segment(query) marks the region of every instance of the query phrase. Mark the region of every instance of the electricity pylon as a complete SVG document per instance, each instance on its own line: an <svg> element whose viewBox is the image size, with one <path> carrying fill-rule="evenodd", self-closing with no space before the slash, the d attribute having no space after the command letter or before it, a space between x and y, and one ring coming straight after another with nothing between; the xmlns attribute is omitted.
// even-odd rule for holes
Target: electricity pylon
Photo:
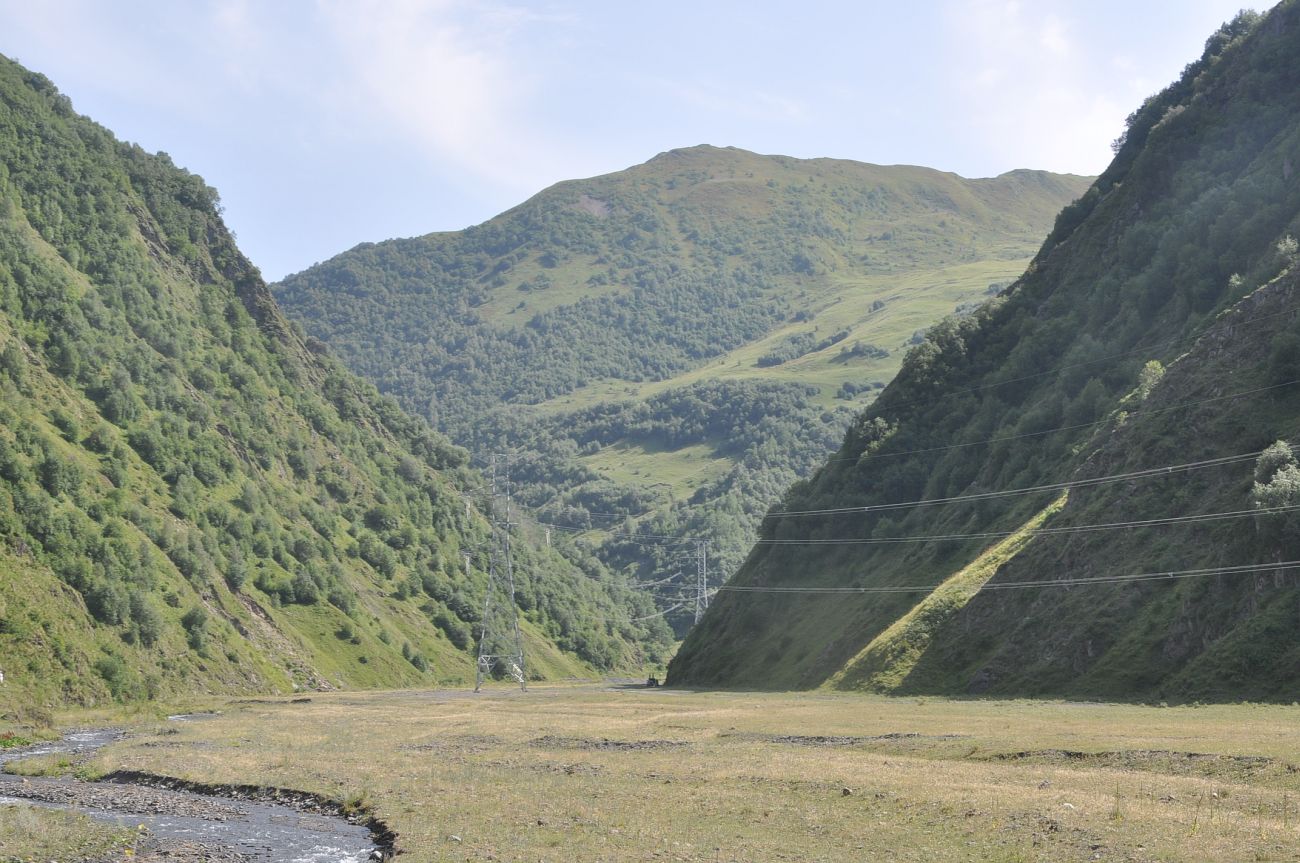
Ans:
<svg viewBox="0 0 1300 863"><path fill-rule="evenodd" d="M709 596L708 592L707 553L707 543L702 541L696 541L696 548L697 578L696 585L695 612L695 622L699 623L708 607Z"/></svg>
<svg viewBox="0 0 1300 863"><path fill-rule="evenodd" d="M509 461L507 456L493 455L491 463L491 498L489 507L493 536L488 551L488 580L477 656L475 693L480 691L484 679L500 669L517 681L522 690L526 690L526 670L522 637L518 619L511 542L511 530L515 523L511 521L512 494L509 476Z"/></svg>

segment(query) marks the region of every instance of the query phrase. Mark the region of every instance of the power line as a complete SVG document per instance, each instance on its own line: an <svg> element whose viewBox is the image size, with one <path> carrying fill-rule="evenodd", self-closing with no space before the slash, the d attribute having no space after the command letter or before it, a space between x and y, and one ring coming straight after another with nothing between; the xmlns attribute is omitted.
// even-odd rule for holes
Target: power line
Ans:
<svg viewBox="0 0 1300 863"><path fill-rule="evenodd" d="M1175 465L1152 468L1120 474L973 494L882 504L809 510L776 511L767 514L764 519L820 515L855 514L929 506L958 502L976 501L1050 491L1062 491L1111 483L1173 474L1238 463L1258 457L1262 450L1248 453Z"/></svg>
<svg viewBox="0 0 1300 863"><path fill-rule="evenodd" d="M693 541L689 539L685 539L680 536L633 533L614 532L598 527L584 527L568 526L546 521L535 521L534 524L577 534L597 531L613 537L622 537L644 539L656 539L673 540L684 545Z"/></svg>
<svg viewBox="0 0 1300 863"><path fill-rule="evenodd" d="M681 577L683 573L679 571L665 578L656 581L642 582L637 582L636 586L643 589L647 589L652 587L661 586L669 583L676 579Z"/></svg>
<svg viewBox="0 0 1300 863"><path fill-rule="evenodd" d="M1151 527L1175 524L1194 523L1277 514L1300 510L1300 504L1257 509L1241 510L1185 516L1173 516L1142 520L1088 524L1035 529L1023 533L1027 536L1034 536L1097 532L1106 530ZM760 545L866 545L957 541L969 539L1003 538L1017 534L1021 531L994 531L987 532L869 538L777 539L758 539L755 544Z"/></svg>
<svg viewBox="0 0 1300 863"><path fill-rule="evenodd" d="M683 601L659 612L647 615L630 618L628 622L637 622L662 617L685 606L687 604Z"/></svg>
<svg viewBox="0 0 1300 863"><path fill-rule="evenodd" d="M687 602L683 600L670 607L651 614L623 619L603 618L596 619L597 622L606 623L630 623L639 622L662 617L686 606Z"/></svg>
<svg viewBox="0 0 1300 863"><path fill-rule="evenodd" d="M1065 587L1182 579L1276 571L1288 571L1300 569L1300 561L1252 564L1172 571L1112 575L1095 577L1083 577L1011 582L988 582L980 587L980 591ZM914 586L846 587L818 587L721 585L716 592L821 595L834 595L895 594L925 592L932 592L945 586L941 583Z"/></svg>
<svg viewBox="0 0 1300 863"><path fill-rule="evenodd" d="M1111 416L1096 421L1057 427L1050 429L947 445L851 457L825 459L823 464L840 463L850 461L859 462L882 458L889 458L943 451L1042 436L1062 431L1067 431L1103 425L1111 421ZM1281 383L1228 394L1184 402L1159 408L1141 411L1137 416L1141 417L1221 401L1233 399L1300 384L1300 378ZM578 527L546 521L535 520L535 524L577 534L592 532L600 532L612 537L632 539L645 539L674 541L681 544L688 544L693 541L678 535L664 535L630 532L615 532L596 526ZM634 515L610 513L596 513L584 511L584 516L600 516L635 521L654 509ZM779 512L767 514L766 518L786 513ZM848 511L857 511L849 507Z"/></svg>
<svg viewBox="0 0 1300 863"><path fill-rule="evenodd" d="M1258 452L1115 475L1026 488L911 502L860 507L772 513L767 517L866 512L912 506L934 505L962 500L976 500L1054 490L1064 490L1238 463L1259 456ZM1266 510L1246 510L1131 521L1045 528L1033 531L1028 535L1053 535L1213 521L1294 511L1300 505ZM949 541L973 538L1005 538L1016 531L858 539L769 540L758 539L756 545L812 545L879 544ZM1298 379L1282 383L1236 393L1187 402L1142 412L1147 415L1259 393L1300 383ZM1096 425L1109 421L1108 418L1097 422L979 442L973 442L925 450L948 449ZM667 535L623 534L629 538L678 539ZM697 599L697 622L702 615Z"/></svg>

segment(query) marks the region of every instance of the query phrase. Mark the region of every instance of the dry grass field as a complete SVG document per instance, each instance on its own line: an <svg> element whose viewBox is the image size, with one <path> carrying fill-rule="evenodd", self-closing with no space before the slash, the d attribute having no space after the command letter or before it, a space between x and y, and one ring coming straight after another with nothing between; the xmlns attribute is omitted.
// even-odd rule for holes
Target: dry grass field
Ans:
<svg viewBox="0 0 1300 863"><path fill-rule="evenodd" d="M404 861L890 861L1298 860L1300 851L1300 707L1246 705L1169 708L1081 703L965 701L814 694L702 693L610 687L539 687L529 691L344 693L312 696L312 701L258 700L215 705L222 715L208 721L159 725L105 751L88 765L91 771L134 769L217 783L257 783L308 790L366 805L398 832Z"/></svg>

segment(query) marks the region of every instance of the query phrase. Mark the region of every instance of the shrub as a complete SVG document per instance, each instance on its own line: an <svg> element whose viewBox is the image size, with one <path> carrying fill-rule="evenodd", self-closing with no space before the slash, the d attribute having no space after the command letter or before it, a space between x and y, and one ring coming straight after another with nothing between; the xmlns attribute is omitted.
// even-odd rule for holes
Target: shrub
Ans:
<svg viewBox="0 0 1300 863"><path fill-rule="evenodd" d="M140 642L145 647L152 647L162 635L164 624L163 618L150 598L140 591L133 591L129 598L130 615Z"/></svg>
<svg viewBox="0 0 1300 863"><path fill-rule="evenodd" d="M319 589L314 580L305 570L295 576L292 582L293 599L297 604L310 605L317 603L319 599Z"/></svg>
<svg viewBox="0 0 1300 863"><path fill-rule="evenodd" d="M114 698L118 700L123 700L128 697L130 688L129 683L130 672L127 666L121 658L115 654L104 656L96 660L93 666L93 670L107 685Z"/></svg>
<svg viewBox="0 0 1300 863"><path fill-rule="evenodd" d="M206 611L198 606L194 606L181 617L181 624L187 634L187 642L193 651L202 652L206 644L208 619Z"/></svg>
<svg viewBox="0 0 1300 863"><path fill-rule="evenodd" d="M472 629L469 624L461 620L447 609L439 607L432 615L432 621L448 638L454 646L461 650L467 649L472 643Z"/></svg>
<svg viewBox="0 0 1300 863"><path fill-rule="evenodd" d="M1158 360L1153 360L1146 362L1139 374L1138 385L1136 389L1136 394L1139 401L1145 401L1155 387L1163 377L1165 370L1163 365Z"/></svg>

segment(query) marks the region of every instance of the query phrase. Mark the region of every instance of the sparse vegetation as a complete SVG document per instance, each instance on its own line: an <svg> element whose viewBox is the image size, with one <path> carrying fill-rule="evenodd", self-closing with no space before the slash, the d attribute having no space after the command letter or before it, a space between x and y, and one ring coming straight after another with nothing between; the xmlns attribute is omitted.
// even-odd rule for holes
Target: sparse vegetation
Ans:
<svg viewBox="0 0 1300 863"><path fill-rule="evenodd" d="M1092 861L1104 849L1104 857L1188 861L1283 859L1300 841L1297 811L1300 716L1294 708L1250 705L1163 707L1020 701L994 701L534 687L527 693L393 693L316 695L310 704L228 705L219 719L184 726L160 749L148 735L116 745L94 761L93 770L131 769L186 776L216 783L252 783L314 791L370 810L398 833L397 846L411 863L445 859L673 859L703 863L719 861L884 859Z"/></svg>

